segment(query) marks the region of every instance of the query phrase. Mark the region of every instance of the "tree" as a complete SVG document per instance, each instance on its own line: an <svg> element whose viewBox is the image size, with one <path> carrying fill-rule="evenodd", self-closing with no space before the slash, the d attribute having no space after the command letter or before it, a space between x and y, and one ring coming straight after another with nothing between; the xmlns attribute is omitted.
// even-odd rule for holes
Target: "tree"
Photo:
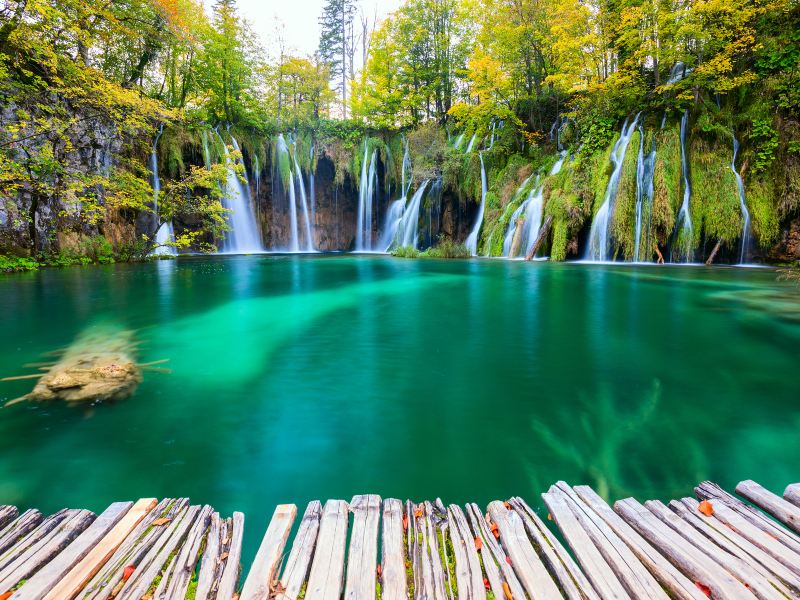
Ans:
<svg viewBox="0 0 800 600"><path fill-rule="evenodd" d="M326 0L322 14L319 20L321 30L319 45L319 54L322 60L327 64L331 79L341 82L336 86L340 88L342 103L342 115L345 119L347 115L347 86L348 72L353 78L353 59L356 44L354 36L354 19L356 10L354 0Z"/></svg>

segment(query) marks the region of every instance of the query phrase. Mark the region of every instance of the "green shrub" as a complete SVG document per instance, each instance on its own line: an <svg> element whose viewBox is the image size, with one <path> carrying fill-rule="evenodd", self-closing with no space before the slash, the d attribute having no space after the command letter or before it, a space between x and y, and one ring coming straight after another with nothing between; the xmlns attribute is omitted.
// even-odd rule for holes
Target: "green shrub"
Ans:
<svg viewBox="0 0 800 600"><path fill-rule="evenodd" d="M5 273L30 271L34 271L39 268L39 264L36 260L26 257L20 257L0 254L0 272Z"/></svg>
<svg viewBox="0 0 800 600"><path fill-rule="evenodd" d="M440 236L439 240L436 246L429 248L419 256L430 258L441 258L458 259L471 257L469 250L462 244L457 244L454 240Z"/></svg>
<svg viewBox="0 0 800 600"><path fill-rule="evenodd" d="M395 249L390 253L394 256L400 258L418 258L421 254L419 250L412 246L402 246Z"/></svg>

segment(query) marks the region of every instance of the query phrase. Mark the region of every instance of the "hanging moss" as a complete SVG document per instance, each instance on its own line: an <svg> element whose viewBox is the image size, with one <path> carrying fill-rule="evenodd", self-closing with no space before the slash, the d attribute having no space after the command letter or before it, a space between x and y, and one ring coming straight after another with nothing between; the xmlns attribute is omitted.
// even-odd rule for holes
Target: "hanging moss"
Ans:
<svg viewBox="0 0 800 600"><path fill-rule="evenodd" d="M760 177L746 184L746 203L750 212L752 232L761 247L766 248L777 242L780 235L780 224L774 202L775 192L775 186L771 179Z"/></svg>
<svg viewBox="0 0 800 600"><path fill-rule="evenodd" d="M681 164L679 130L674 125L659 131L656 135L656 158L654 168L654 191L651 226L657 242L660 246L666 246L674 228L676 216L682 201L682 186Z"/></svg>
<svg viewBox="0 0 800 600"><path fill-rule="evenodd" d="M637 168L639 148L641 136L639 131L635 131L631 136L623 163L616 197L613 204L613 211L611 225L612 238L615 246L614 254L622 257L626 260L632 260L634 255L635 229L635 216L637 196Z"/></svg>
<svg viewBox="0 0 800 600"><path fill-rule="evenodd" d="M158 154L163 173L172 178L180 178L186 173L186 166L184 160L184 151L199 143L195 134L182 125L178 124L164 129L158 141Z"/></svg>
<svg viewBox="0 0 800 600"><path fill-rule="evenodd" d="M287 147L285 151L279 147L280 136L276 136L273 142L273 155L275 158L275 165L284 189L285 190L289 188L292 174L291 169L291 158Z"/></svg>
<svg viewBox="0 0 800 600"><path fill-rule="evenodd" d="M694 248L700 243L701 227L707 238L714 240L720 239L729 244L741 237L742 221L736 181L730 166L731 159L730 148L695 137L691 142L691 177L692 187L691 210L694 227Z"/></svg>

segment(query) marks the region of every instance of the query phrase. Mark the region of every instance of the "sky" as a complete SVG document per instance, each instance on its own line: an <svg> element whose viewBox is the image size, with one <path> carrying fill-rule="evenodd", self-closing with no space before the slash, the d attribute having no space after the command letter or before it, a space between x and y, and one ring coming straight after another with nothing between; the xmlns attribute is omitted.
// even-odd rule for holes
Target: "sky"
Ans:
<svg viewBox="0 0 800 600"><path fill-rule="evenodd" d="M324 0L238 0L237 4L241 15L247 19L261 39L265 48L272 52L276 47L275 43L276 31L280 26L283 30L283 34L287 47L290 52L305 56L312 54L318 48L319 34L318 19L322 12ZM379 23L387 14L399 8L401 0L356 0L359 7L372 20L374 15ZM207 11L214 4L214 0L205 0Z"/></svg>

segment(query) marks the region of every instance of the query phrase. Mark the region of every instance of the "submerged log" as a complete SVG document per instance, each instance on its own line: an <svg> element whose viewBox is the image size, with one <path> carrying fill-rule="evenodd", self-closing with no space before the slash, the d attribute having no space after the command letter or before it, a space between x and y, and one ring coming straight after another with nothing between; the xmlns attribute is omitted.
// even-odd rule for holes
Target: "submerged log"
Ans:
<svg viewBox="0 0 800 600"><path fill-rule="evenodd" d="M717 254L720 249L722 243L722 239L719 239L714 247L705 264L708 265L712 265L715 258Z"/></svg>
<svg viewBox="0 0 800 600"><path fill-rule="evenodd" d="M665 264L665 260L663 255L660 250L657 244L654 244L654 249L657 256L658 257L657 264Z"/></svg>
<svg viewBox="0 0 800 600"><path fill-rule="evenodd" d="M6 406L26 400L37 401L63 400L69 403L81 403L119 400L129 397L142 381L142 370L135 360L136 343L133 339L133 332L109 327L95 327L78 336L73 344L66 349L60 359L47 369L45 373L13 377L4 380L35 378L40 379L29 394L8 402Z"/></svg>
<svg viewBox="0 0 800 600"><path fill-rule="evenodd" d="M548 215L540 228L539 233L535 242L525 258L526 262L532 260L538 251L541 245L548 234L553 222L553 216Z"/></svg>
<svg viewBox="0 0 800 600"><path fill-rule="evenodd" d="M518 255L522 239L522 235L524 227L525 219L521 218L517 220L515 229L508 257L512 258Z"/></svg>

